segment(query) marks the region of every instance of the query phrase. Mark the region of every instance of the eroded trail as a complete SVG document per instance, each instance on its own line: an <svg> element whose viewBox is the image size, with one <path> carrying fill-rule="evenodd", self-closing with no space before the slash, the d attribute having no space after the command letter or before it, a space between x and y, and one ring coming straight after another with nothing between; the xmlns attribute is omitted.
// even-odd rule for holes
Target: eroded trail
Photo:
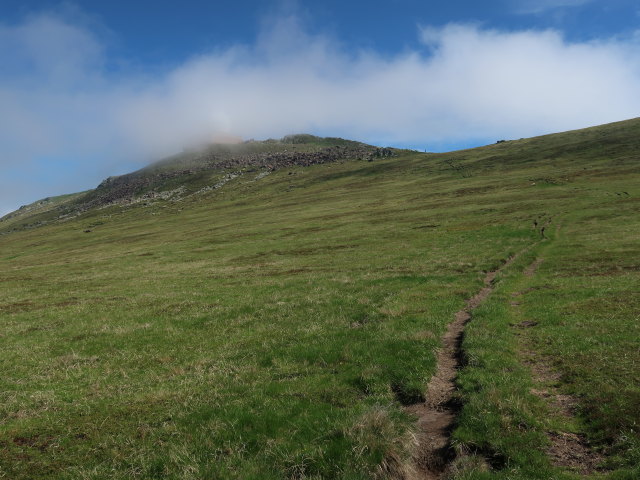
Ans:
<svg viewBox="0 0 640 480"><path fill-rule="evenodd" d="M561 429L547 430L545 433L549 441L549 446L547 453L552 464L559 467L584 475L591 475L601 470L601 466L604 460L604 456L592 448L585 435ZM547 360L535 352L529 351L523 353L525 363L530 366L533 379L536 385L530 392L543 400L548 405L551 415L571 420L576 414L578 406L578 399L571 395L561 393L559 386L561 382L561 375L551 366Z"/></svg>
<svg viewBox="0 0 640 480"><path fill-rule="evenodd" d="M449 443L450 433L454 425L457 407L453 404L453 395L456 388L455 382L458 370L461 366L462 358L461 345L465 325L470 321L472 312L486 299L494 288L493 283L498 273L512 263L520 254L512 257L496 270L487 273L484 279L484 286L478 293L468 300L466 306L455 314L454 321L450 323L442 339L442 346L437 355L437 370L427 386L426 402L408 407L409 411L418 416L418 448L414 460L414 466L419 480L434 480L442 478L454 455Z"/></svg>
<svg viewBox="0 0 640 480"><path fill-rule="evenodd" d="M551 463L558 467L564 468L583 475L589 475L599 471L604 458L601 454L593 449L584 435L560 429L558 430L545 432L550 445L547 451ZM561 382L561 374L554 369L549 360L533 350L524 348L522 354L523 362L529 366L536 387L532 389L531 393L540 398L548 405L552 415L570 420L575 416L578 404L578 399L572 396L561 392L559 386ZM543 260L540 256L524 270L525 277L533 277ZM534 321L528 320L518 324L517 327L530 327L538 324ZM520 302L512 302L511 306L515 308L520 307ZM521 296L525 292L516 292L513 296Z"/></svg>

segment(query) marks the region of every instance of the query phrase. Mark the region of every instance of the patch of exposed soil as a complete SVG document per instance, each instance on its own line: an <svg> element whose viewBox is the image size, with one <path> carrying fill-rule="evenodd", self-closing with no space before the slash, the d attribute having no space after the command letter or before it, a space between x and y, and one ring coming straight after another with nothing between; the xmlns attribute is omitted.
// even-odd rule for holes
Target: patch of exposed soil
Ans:
<svg viewBox="0 0 640 480"><path fill-rule="evenodd" d="M37 449L43 452L47 450L51 445L53 441L53 437L41 437L37 436L31 437L26 437L18 436L13 439L13 443L18 446L23 447L28 447Z"/></svg>
<svg viewBox="0 0 640 480"><path fill-rule="evenodd" d="M552 463L556 466L568 469L574 472L586 475L597 472L604 459L602 455L592 449L584 436L579 434L568 432L548 431L546 435L550 443L547 453ZM575 416L578 404L577 398L560 392L557 386L561 381L561 375L543 358L535 352L528 351L524 353L525 363L529 364L534 382L541 387L532 389L531 393L544 400L549 406L555 415L567 418L571 418ZM532 276L543 259L537 259L523 272L528 276ZM538 324L534 321L526 320L515 326L522 328L529 328ZM512 302L512 306L518 306L519 303ZM527 292L519 292L519 296Z"/></svg>
<svg viewBox="0 0 640 480"><path fill-rule="evenodd" d="M538 323L538 322L531 320L525 320L515 325L519 328L529 328L534 327L539 324Z"/></svg>
<svg viewBox="0 0 640 480"><path fill-rule="evenodd" d="M27 300L28 301L15 302L10 304L0 305L0 312L13 313L23 312L32 310L37 307L35 303L31 301Z"/></svg>
<svg viewBox="0 0 640 480"><path fill-rule="evenodd" d="M543 258L538 258L524 270L524 275L528 277L532 277L536 272L542 262L544 261Z"/></svg>
<svg viewBox="0 0 640 480"><path fill-rule="evenodd" d="M592 451L588 443L583 436L572 433L558 432L549 432L548 436L552 444L547 452L554 465L564 467L584 475L588 475L596 472L603 459L602 456Z"/></svg>
<svg viewBox="0 0 640 480"><path fill-rule="evenodd" d="M585 475L597 472L604 459L602 455L592 449L587 440L583 435L570 432L560 432L550 431L545 434L551 443L547 453L553 464ZM567 418L571 418L575 416L578 404L577 399L570 395L560 393L557 387L561 379L561 375L553 369L547 362L534 352L527 352L527 363L529 363L534 381L543 387L532 389L532 393L545 401L550 407L554 414Z"/></svg>
<svg viewBox="0 0 640 480"><path fill-rule="evenodd" d="M518 292L514 292L510 295L513 297L519 297L524 295L530 292L545 289L552 289L554 288L548 285L540 285L542 286L538 286L530 287L524 290Z"/></svg>
<svg viewBox="0 0 640 480"><path fill-rule="evenodd" d="M437 355L437 371L427 385L426 402L409 406L407 410L417 416L418 446L414 459L414 466L420 480L436 480L442 478L447 472L447 468L454 456L449 440L451 431L454 426L457 408L453 401L453 395L456 388L455 382L458 370L461 366L462 360L461 344L465 325L471 320L472 311L485 300L494 288L493 283L497 274L512 263L516 259L515 255L499 268L486 274L483 288L475 295L467 301L466 307L455 314L454 322L450 323L442 339L442 346Z"/></svg>

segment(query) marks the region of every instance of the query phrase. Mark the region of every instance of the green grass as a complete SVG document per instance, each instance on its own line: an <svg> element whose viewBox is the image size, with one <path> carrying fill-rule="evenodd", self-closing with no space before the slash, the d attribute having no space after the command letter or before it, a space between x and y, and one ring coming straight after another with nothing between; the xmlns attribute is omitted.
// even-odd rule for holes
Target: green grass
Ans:
<svg viewBox="0 0 640 480"><path fill-rule="evenodd" d="M403 152L397 157L372 162L354 161L280 170L256 181L256 173L246 173L214 191L184 198L89 211L69 221L0 236L0 339L0 478L173 478L178 479L383 478L410 461L413 421L402 406L420 399L435 368L434 349L452 316L481 286L484 273L540 239L531 221L551 217L562 229L524 255L500 277L496 293L475 313L464 343L470 363L459 379L464 406L454 438L458 448L491 458L492 470L484 473L462 468L460 478L547 478L558 473L544 456L547 407L529 394L531 378L518 353L526 346L548 357L563 374L563 388L581 398L577 427L608 453L611 478L629 478L638 462L638 297L638 166L639 120L588 130L446 154L431 155ZM509 292L542 285L524 296L522 315L537 317L539 324L523 337L510 328ZM546 259L535 277L523 279L521 269L538 252Z"/></svg>
<svg viewBox="0 0 640 480"><path fill-rule="evenodd" d="M615 201L587 211L577 211L562 217L562 228L554 233L549 241L526 253L500 281L497 291L475 314L464 344L470 362L459 378L464 406L454 440L462 451L470 451L498 461L501 465L500 471L489 474L468 469L460 478L575 478L571 473L552 468L544 454L548 441L543 432L559 431L585 434L596 450L606 455L602 475L618 479L635 479L640 475L639 438L638 431L640 390L637 341L640 337L638 318L640 296L637 291L638 223L634 201ZM524 360L531 350L546 359L561 376L559 390L580 400L578 416L568 419L560 416L529 392L536 385ZM525 278L521 272L538 255L545 260L532 278ZM536 325L527 329L517 328L521 321L535 321ZM515 298L520 304L518 309L510 307L514 293L523 293ZM593 222L597 210L607 222Z"/></svg>

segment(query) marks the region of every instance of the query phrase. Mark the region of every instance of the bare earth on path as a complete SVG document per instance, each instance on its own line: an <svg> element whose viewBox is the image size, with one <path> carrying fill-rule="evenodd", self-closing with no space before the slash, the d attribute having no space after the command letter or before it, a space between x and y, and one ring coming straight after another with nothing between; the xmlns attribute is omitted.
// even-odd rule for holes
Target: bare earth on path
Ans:
<svg viewBox="0 0 640 480"><path fill-rule="evenodd" d="M604 459L602 455L592 449L584 436L573 432L557 431L549 431L545 433L550 443L547 453L553 465L571 470L582 475L588 475L597 472ZM560 382L560 375L556 372L541 358L533 352L528 352L528 358L526 362L530 364L533 380L541 387L532 389L532 393L545 401L556 415L567 418L575 417L578 402L573 396L560 393L555 385Z"/></svg>
<svg viewBox="0 0 640 480"><path fill-rule="evenodd" d="M565 468L584 475L595 473L605 457L592 449L583 435L570 432L558 431L548 431L546 434L550 444L547 453L551 462L558 467ZM561 393L557 386L561 380L561 375L542 357L534 351L525 351L523 354L525 363L529 365L533 379L537 386L531 390L532 394L544 400L555 415L569 419L575 416L578 402L573 396ZM538 258L524 270L524 275L531 278L544 259ZM520 327L536 326L537 322L533 321L527 321L516 325ZM517 307L521 304L517 302L512 302L512 306ZM516 295L522 295L521 291Z"/></svg>
<svg viewBox="0 0 640 480"><path fill-rule="evenodd" d="M452 404L453 394L456 388L455 382L458 370L461 366L461 353L460 349L465 325L471 320L471 313L487 298L494 288L493 283L498 273L512 263L518 255L511 257L499 268L486 274L483 288L469 300L464 308L456 313L454 321L450 323L442 339L443 344L437 355L437 367L436 372L428 384L425 403L408 406L408 411L418 416L418 446L414 461L418 480L435 480L443 477L454 455L449 444L450 433L455 421L456 409Z"/></svg>

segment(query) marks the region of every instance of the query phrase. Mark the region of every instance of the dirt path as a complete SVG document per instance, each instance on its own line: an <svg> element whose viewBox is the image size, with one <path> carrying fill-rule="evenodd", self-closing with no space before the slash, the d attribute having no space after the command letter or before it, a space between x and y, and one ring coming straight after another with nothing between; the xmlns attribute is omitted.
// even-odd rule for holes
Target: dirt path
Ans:
<svg viewBox="0 0 640 480"><path fill-rule="evenodd" d="M599 466L604 462L604 457L592 449L583 435L565 431L559 430L545 432L550 444L547 453L552 464L585 475L592 474L600 470ZM531 392L546 402L553 415L570 419L575 416L578 404L577 399L573 396L561 393L557 386L561 380L561 375L552 368L545 359L533 352L526 352L526 362L530 366L533 380L537 385Z"/></svg>
<svg viewBox="0 0 640 480"><path fill-rule="evenodd" d="M465 325L471 320L471 314L488 296L494 288L493 283L497 274L512 263L520 254L512 257L499 268L486 274L483 288L475 295L467 301L466 307L456 313L454 321L450 323L442 339L442 347L437 354L437 370L427 386L426 402L408 407L408 410L418 416L418 447L414 466L419 480L436 480L443 477L454 455L449 443L450 434L454 424L457 407L453 404L453 394L456 388L455 383L457 372L461 365L461 344Z"/></svg>
<svg viewBox="0 0 640 480"><path fill-rule="evenodd" d="M450 323L442 339L442 348L438 351L436 372L427 386L426 402L408 407L408 411L417 415L418 446L413 465L416 480L440 480L446 476L448 468L455 456L449 440L459 406L454 404L455 383L462 356L461 346L465 326L471 319L472 312L487 298L494 288L493 284L497 274L516 260L527 248L513 256L499 268L486 274L483 288L475 295L467 301L466 307L456 313L454 321ZM583 436L570 432L550 431L546 433L550 443L547 454L554 465L565 468L581 474L590 474L598 471L598 466L603 462L603 457L592 450ZM530 365L533 379L539 387L531 392L546 401L554 415L570 418L575 415L577 399L559 392L558 386L560 377L545 360L534 352L528 351L523 354L525 363ZM540 256L524 269L523 275L529 278L533 277L544 260ZM518 328L531 328L537 325L536 321L526 320L514 326ZM520 297L528 292L524 291L513 293L513 297ZM517 309L520 305L521 301L512 301L511 306Z"/></svg>
<svg viewBox="0 0 640 480"><path fill-rule="evenodd" d="M536 272L539 267L544 260L544 259L540 257L540 258L537 259L524 270L524 275L527 277L532 277Z"/></svg>
<svg viewBox="0 0 640 480"><path fill-rule="evenodd" d="M573 396L561 393L558 386L561 382L561 376L552 366L547 359L525 347L522 354L523 362L530 366L532 378L537 386L531 390L531 393L544 400L549 407L552 415L569 419L575 416L578 404L577 399ZM599 465L603 462L604 457L592 449L583 435L565 431L546 431L550 446L547 451L550 461L556 466L568 469L583 475L593 474L599 470ZM538 258L524 270L524 275L531 278L544 259ZM522 328L535 327L538 322L530 320L526 320L517 324L516 327ZM511 307L520 307L520 302L512 302ZM515 296L520 296L527 292L516 292Z"/></svg>

